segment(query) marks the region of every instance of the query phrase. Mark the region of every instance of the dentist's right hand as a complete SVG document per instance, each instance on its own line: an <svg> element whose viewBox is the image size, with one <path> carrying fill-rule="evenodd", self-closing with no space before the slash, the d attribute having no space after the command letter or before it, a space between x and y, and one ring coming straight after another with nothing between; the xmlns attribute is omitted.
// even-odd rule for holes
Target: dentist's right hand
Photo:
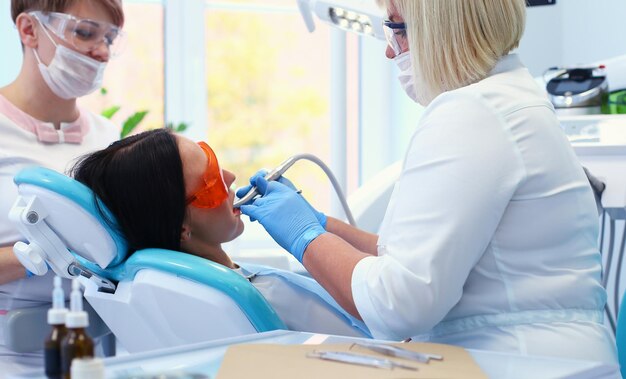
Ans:
<svg viewBox="0 0 626 379"><path fill-rule="evenodd" d="M268 182L261 175L254 179L254 184L263 196L257 199L251 204L241 206L241 212L260 223L278 244L293 255L301 264L306 247L316 238L326 232L311 207L303 197L292 189L282 183L275 181Z"/></svg>
<svg viewBox="0 0 626 379"><path fill-rule="evenodd" d="M241 198L247 194L253 186L258 177L265 177L269 171L266 169L260 169L251 177L249 181L249 185L237 189L236 194L237 198ZM307 202L307 204L314 213L317 219L322 226L322 227L326 228L327 222L327 218L325 214L317 210ZM297 191L295 185L288 179L284 176L281 175L277 180L277 181L293 190L293 191ZM251 201L247 204L250 204L254 201Z"/></svg>

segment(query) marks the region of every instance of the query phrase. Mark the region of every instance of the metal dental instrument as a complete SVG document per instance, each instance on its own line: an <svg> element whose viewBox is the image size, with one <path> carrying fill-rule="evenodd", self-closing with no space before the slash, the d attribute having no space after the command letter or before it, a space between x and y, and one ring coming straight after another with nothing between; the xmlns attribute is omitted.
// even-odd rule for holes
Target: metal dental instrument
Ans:
<svg viewBox="0 0 626 379"><path fill-rule="evenodd" d="M434 354L429 354L416 352L402 348L391 345L370 343L359 343L354 343L354 346L362 347L382 354L388 356L402 358L411 360L416 361L422 363L429 363L430 359L437 360L443 360L443 356Z"/></svg>
<svg viewBox="0 0 626 379"><path fill-rule="evenodd" d="M321 167L331 182L345 212L347 219L351 226L356 226L356 223L348 206L346 199L336 178L328 166L320 159L314 155L310 154L299 154L291 157L282 162L281 164L266 174L264 178L268 181L276 180L282 175L297 161L303 159L311 161ZM234 202L233 207L238 208L254 199L259 193L256 187L252 187L243 197Z"/></svg>
<svg viewBox="0 0 626 379"><path fill-rule="evenodd" d="M388 359L375 357L367 355L348 352L328 351L316 351L307 354L307 357L338 362L384 369L390 369L399 368L413 371L417 371L419 368L398 363Z"/></svg>

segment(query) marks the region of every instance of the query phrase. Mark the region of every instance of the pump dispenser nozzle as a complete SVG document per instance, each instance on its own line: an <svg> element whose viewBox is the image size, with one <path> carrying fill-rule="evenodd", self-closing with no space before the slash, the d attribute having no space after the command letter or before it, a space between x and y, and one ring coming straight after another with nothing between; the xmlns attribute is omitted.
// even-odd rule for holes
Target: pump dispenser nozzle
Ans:
<svg viewBox="0 0 626 379"><path fill-rule="evenodd" d="M54 288L52 292L52 301L53 305L51 309L49 309L47 319L48 317L48 324L53 325L59 325L64 324L66 320L67 310L65 307L65 297L62 285L60 276L55 276L54 281Z"/></svg>
<svg viewBox="0 0 626 379"><path fill-rule="evenodd" d="M79 281L73 278L72 287L72 291L70 297L70 312L68 312L66 319L66 324L68 332L61 345L61 370L64 379L70 379L72 361L76 358L93 357L94 355L92 339L87 334L85 329L88 325L88 315L83 309L83 300Z"/></svg>
<svg viewBox="0 0 626 379"><path fill-rule="evenodd" d="M80 290L80 282L76 279L72 279L72 291L70 297L70 311L66 317L66 326L69 328L84 328L88 326L88 317L87 312L83 311L82 294Z"/></svg>

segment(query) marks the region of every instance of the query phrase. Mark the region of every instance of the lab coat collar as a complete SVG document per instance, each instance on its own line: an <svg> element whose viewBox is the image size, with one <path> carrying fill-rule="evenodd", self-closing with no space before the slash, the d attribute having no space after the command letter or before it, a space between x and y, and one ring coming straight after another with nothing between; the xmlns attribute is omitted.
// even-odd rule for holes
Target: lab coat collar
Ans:
<svg viewBox="0 0 626 379"><path fill-rule="evenodd" d="M60 125L60 129L56 129L52 123L42 121L37 119L18 108L5 97L0 94L0 112L19 127L35 135L39 142L55 144L64 143L81 144L84 136L88 133L90 127L88 119L83 115L86 113L79 109L79 118L72 122L67 123L63 122Z"/></svg>
<svg viewBox="0 0 626 379"><path fill-rule="evenodd" d="M502 57L495 66L490 72L488 76L491 76L506 72L512 71L516 69L522 68L524 67L518 55L516 54L509 54Z"/></svg>

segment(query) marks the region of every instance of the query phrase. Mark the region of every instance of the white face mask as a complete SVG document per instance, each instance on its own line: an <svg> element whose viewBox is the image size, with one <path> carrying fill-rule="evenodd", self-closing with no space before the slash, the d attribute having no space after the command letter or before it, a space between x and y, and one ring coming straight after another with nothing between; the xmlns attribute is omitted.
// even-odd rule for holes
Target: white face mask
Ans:
<svg viewBox="0 0 626 379"><path fill-rule="evenodd" d="M52 91L59 97L65 99L74 99L88 94L101 87L104 70L106 66L106 62L100 62L63 46L55 43L44 26L42 25L44 32L56 47L55 55L49 65L45 66L42 62L36 50L33 50L38 63L39 69L44 80Z"/></svg>
<svg viewBox="0 0 626 379"><path fill-rule="evenodd" d="M413 67L409 50L400 54L393 58L394 61L400 70L398 78L402 87L408 96L415 102L419 103L418 98Z"/></svg>

